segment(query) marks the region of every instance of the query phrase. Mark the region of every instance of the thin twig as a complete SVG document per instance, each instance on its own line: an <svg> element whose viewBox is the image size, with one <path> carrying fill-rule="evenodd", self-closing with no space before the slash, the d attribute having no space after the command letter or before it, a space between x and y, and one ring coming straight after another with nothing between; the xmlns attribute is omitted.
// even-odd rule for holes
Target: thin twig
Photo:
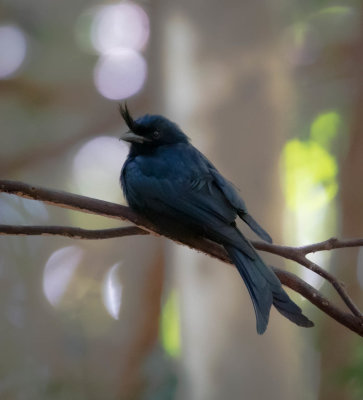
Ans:
<svg viewBox="0 0 363 400"><path fill-rule="evenodd" d="M343 285L331 274L323 270L325 273L323 277L328 280L339 294L342 299L347 306L352 312L355 315L363 319L363 315L348 294L345 289ZM317 269L322 270L319 266L310 260L305 257L301 258L298 258L300 264L312 270L312 271L316 271Z"/></svg>
<svg viewBox="0 0 363 400"><path fill-rule="evenodd" d="M298 247L283 246L261 242L251 242L256 249L278 255L296 262L314 272L324 278L333 286L349 309L351 310L353 314L359 317L363 317L363 315L349 296L341 283L331 274L306 257L307 254L314 252L346 247L356 247L363 246L363 239L359 238L353 239L338 240L337 238L332 238L322 242L306 246Z"/></svg>
<svg viewBox="0 0 363 400"><path fill-rule="evenodd" d="M318 252L316 251L330 250L339 248L343 248L363 246L363 238L345 239L338 239L334 237L325 241L305 246L299 248L305 255L311 253Z"/></svg>
<svg viewBox="0 0 363 400"><path fill-rule="evenodd" d="M132 234L151 234L165 237L228 263L231 263L225 251L220 245L197 236L177 237L169 232L165 232L137 214L127 207L104 201L59 191L51 190L15 181L0 180L0 191L35 200L39 200L52 205L70 209L133 222L138 227L117 228L113 230L106 230L90 231L79 228L61 227L12 227L14 233L10 233L9 226L3 226L3 234L31 234L56 234L71 237L90 239L97 239L124 236L125 230L133 228ZM333 305L317 291L306 284L302 285L302 281L293 274L287 275L286 271L275 269L276 274L284 284L300 293L329 315L350 329L363 336L363 316L338 280L332 275L311 261L306 258L306 254L317 251L329 250L336 248L362 246L363 239L356 239L340 240L333 238L326 241L308 246L298 247L281 246L257 241L250 241L256 249L272 253L297 262L315 272L326 279L332 284L354 315L346 314Z"/></svg>
<svg viewBox="0 0 363 400"><path fill-rule="evenodd" d="M356 332L361 336L363 336L363 322L362 318L342 311L333 304L327 299L317 290L313 287L294 274L290 272L272 267L274 271L282 283L300 294L325 313L351 330Z"/></svg>

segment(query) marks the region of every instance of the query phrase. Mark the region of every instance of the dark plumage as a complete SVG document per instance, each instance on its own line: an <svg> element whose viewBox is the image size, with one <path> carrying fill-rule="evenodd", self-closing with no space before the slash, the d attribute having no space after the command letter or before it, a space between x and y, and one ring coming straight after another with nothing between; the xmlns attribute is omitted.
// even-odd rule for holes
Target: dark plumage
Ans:
<svg viewBox="0 0 363 400"><path fill-rule="evenodd" d="M121 173L121 183L126 198L131 208L167 230L193 232L223 245L244 280L252 300L256 315L258 333L262 334L266 329L272 303L278 311L297 325L310 327L314 324L303 315L301 310L287 295L273 271L265 265L250 243L237 228L235 222L237 215L248 224L251 229L265 241L272 242L270 236L248 213L245 204L231 183L224 178L207 158L189 143L189 139L176 124L159 115L146 115L136 120L133 120L126 106L120 106L121 114L130 130L122 135L121 139L131 143L130 151Z"/></svg>

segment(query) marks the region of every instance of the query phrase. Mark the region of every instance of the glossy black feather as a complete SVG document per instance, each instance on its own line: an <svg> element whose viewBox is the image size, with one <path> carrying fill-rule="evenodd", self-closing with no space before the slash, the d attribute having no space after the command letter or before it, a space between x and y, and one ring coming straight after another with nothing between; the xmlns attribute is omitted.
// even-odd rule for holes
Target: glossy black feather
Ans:
<svg viewBox="0 0 363 400"><path fill-rule="evenodd" d="M271 238L249 214L244 202L232 184L225 179L208 159L189 143L188 139L176 124L161 116L147 115L134 121L125 105L121 113L127 125L133 128L138 138L131 145L130 152L121 172L121 181L123 190L129 205L139 213L168 230L182 231L201 235L223 245L237 268L247 287L255 310L258 334L262 334L266 329L272 304L286 317L300 326L312 326L311 322L302 314L301 310L287 295L273 271L265 265L250 243L236 227L235 221L238 215L263 239L270 242Z"/></svg>
<svg viewBox="0 0 363 400"><path fill-rule="evenodd" d="M122 117L127 125L131 131L135 130L135 123L132 117L131 116L126 103L125 102L124 106L121 104L119 104L119 110Z"/></svg>

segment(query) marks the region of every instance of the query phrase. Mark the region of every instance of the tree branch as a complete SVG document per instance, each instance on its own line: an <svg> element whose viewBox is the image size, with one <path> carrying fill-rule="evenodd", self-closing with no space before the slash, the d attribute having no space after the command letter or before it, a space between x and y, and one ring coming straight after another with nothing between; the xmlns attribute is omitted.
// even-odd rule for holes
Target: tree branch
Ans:
<svg viewBox="0 0 363 400"><path fill-rule="evenodd" d="M40 200L48 204L83 212L91 213L107 217L133 222L137 226L100 230L89 230L72 227L48 226L18 226L0 225L0 235L59 235L73 238L86 239L102 239L132 235L140 235L151 234L165 237L230 264L231 262L223 248L219 245L206 239L196 236L177 237L170 233L162 230L134 212L130 208L112 203L87 197L64 192L47 189L14 181L0 180L0 191L35 200ZM344 312L330 302L315 289L292 273L275 268L274 270L281 282L302 295L335 320L362 336L363 336L363 316L345 290L342 284L332 275L305 257L313 252L346 247L355 247L363 245L363 239L357 239L339 240L334 237L326 241L302 247L296 247L283 246L257 241L250 241L256 249L272 253L297 262L315 272L329 281L337 291L353 314Z"/></svg>
<svg viewBox="0 0 363 400"><path fill-rule="evenodd" d="M0 235L5 235L32 236L36 235L49 236L62 236L77 239L106 239L118 237L149 234L148 232L141 229L136 226L123 227L117 228L98 230L89 230L76 227L58 226L33 226L11 225L0 225Z"/></svg>
<svg viewBox="0 0 363 400"><path fill-rule="evenodd" d="M306 246L296 248L287 246L280 246L267 243L256 243L256 248L265 251L278 255L296 262L316 273L330 282L345 303L355 316L362 317L362 314L349 296L341 283L331 274L317 265L305 256L310 253L330 249L349 247L358 247L363 245L363 239L357 239L339 240L336 238L332 238L322 242Z"/></svg>

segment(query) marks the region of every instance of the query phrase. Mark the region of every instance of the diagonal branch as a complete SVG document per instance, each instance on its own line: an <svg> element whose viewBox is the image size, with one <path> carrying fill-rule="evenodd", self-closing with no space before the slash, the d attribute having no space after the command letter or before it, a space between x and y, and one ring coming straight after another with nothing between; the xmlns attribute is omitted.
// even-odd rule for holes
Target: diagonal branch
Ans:
<svg viewBox="0 0 363 400"><path fill-rule="evenodd" d="M52 205L70 209L133 222L138 227L128 227L93 231L71 227L47 227L41 226L25 227L4 225L0 226L0 234L27 235L43 234L48 235L61 235L75 238L92 239L101 239L140 234L151 234L165 237L228 263L231 263L223 248L217 244L196 236L178 237L162 230L134 212L130 208L112 203L87 197L59 191L51 190L15 181L0 180L0 191L35 200L39 200ZM334 287L353 314L348 314L340 310L326 299L316 290L293 274L274 268L277 275L282 283L303 295L323 311L350 329L363 336L363 316L351 299L340 282L332 275L305 257L308 253L345 247L355 247L363 245L363 239L340 240L333 238L326 241L319 243L297 248L272 244L256 241L250 241L256 249L272 253L294 261L312 270L329 281Z"/></svg>
<svg viewBox="0 0 363 400"><path fill-rule="evenodd" d="M313 253L319 251L336 249L341 248L354 247L363 246L363 238L347 239L340 240L336 238L331 238L327 240L322 242L300 247L300 250L305 254Z"/></svg>
<svg viewBox="0 0 363 400"><path fill-rule="evenodd" d="M269 252L278 255L296 262L316 273L328 281L338 293L344 302L354 315L362 318L363 314L359 310L347 293L343 285L331 274L306 257L306 255L314 252L337 248L350 247L356 247L363 246L363 239L357 238L359 239L338 240L337 238L332 238L323 242L296 248L288 246L282 246L260 242L256 243L252 242L255 248L260 250Z"/></svg>
<svg viewBox="0 0 363 400"><path fill-rule="evenodd" d="M294 274L290 272L272 267L274 271L282 283L291 289L297 292L308 300L322 311L343 325L362 336L363 336L363 318L358 316L347 313L342 311L333 304L318 291L313 287Z"/></svg>

